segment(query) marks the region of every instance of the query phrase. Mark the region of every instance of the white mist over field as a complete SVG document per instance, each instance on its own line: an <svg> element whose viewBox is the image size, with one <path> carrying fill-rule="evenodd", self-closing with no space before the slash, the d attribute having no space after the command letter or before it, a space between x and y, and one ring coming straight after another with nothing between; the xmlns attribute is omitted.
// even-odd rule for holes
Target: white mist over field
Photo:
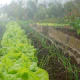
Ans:
<svg viewBox="0 0 80 80"><path fill-rule="evenodd" d="M38 0L39 3L46 2L59 2L64 3L70 0Z"/></svg>
<svg viewBox="0 0 80 80"><path fill-rule="evenodd" d="M68 0L38 0L38 3L48 2L52 2L50 1L54 2L58 2L65 3L66 1L70 1ZM0 5L2 5L9 4L12 0L0 0ZM29 1L27 0L21 0L25 2L25 1ZM13 0L15 1L20 1L18 0ZM34 0L34 1L35 1L36 0Z"/></svg>
<svg viewBox="0 0 80 80"><path fill-rule="evenodd" d="M3 5L8 4L13 0L0 0L0 5Z"/></svg>

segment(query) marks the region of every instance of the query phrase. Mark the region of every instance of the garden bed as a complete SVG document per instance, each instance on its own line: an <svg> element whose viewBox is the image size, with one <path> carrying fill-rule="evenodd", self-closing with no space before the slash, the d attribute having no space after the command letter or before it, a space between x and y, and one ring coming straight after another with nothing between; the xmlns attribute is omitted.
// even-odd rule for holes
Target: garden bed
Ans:
<svg viewBox="0 0 80 80"><path fill-rule="evenodd" d="M43 41L43 37L40 35L44 35L45 34L44 38L45 37L49 34L50 36L54 36L53 34L53 30L52 26L51 29L49 26L50 34L47 29L45 30L46 27L47 28L46 26L44 29L44 27L40 26L42 27L38 26L32 26L32 28L30 27L23 28L26 30L26 34L28 34L28 38L32 41L32 45L35 46L36 50L37 49L38 65L38 66L46 70L48 70L46 71L50 74L49 75L50 80L78 80L80 79L79 76L80 76L79 72L78 73L78 74L75 75L78 76L78 79L76 79L77 77L75 78L74 74L70 71L68 71L69 66L70 67L67 63L66 61L65 63L67 64L66 69L62 62L61 60L60 62L59 58L60 56L58 55L63 55L61 56L67 59L68 60L69 58L70 62L71 66L72 66L72 70L73 72L77 71L77 69L76 71L73 67L74 65L78 68L80 68L80 66L79 66L74 58L75 57L71 57L66 53L67 54L63 54L63 50L60 48L56 49L58 48L54 47L55 46L51 43L52 42L47 39L47 37L45 41L44 39ZM50 47L53 46L51 50L49 50L51 49L46 47ZM59 54L55 55L56 52L57 54L59 50ZM47 60L47 59L49 58L49 59L48 61L44 61ZM55 56L52 56L50 55L52 54ZM51 56L51 57L50 58L47 56ZM48 54L50 53L51 51L51 54ZM72 79L69 78L71 77ZM51 33L52 31L52 35ZM45 43L46 40L46 44ZM64 59L63 61L64 63Z"/></svg>
<svg viewBox="0 0 80 80"><path fill-rule="evenodd" d="M51 57L50 58L48 62L45 66L44 69L48 71L50 80L71 80L68 73L67 73L65 68L64 67L61 62L58 61L58 57L57 56L53 57L55 56ZM31 39L33 44L31 45L34 45L37 50L38 48L39 52L37 56L38 56L38 65L39 67L41 62L43 55L44 57L44 59L42 60L44 60L49 53L49 49L43 47L42 42L41 44L40 40L37 40L39 39L34 36L36 35L31 34L27 36L29 37L27 38L30 38ZM70 58L71 64L75 65L74 64L78 67L79 67L77 63L73 57L71 57ZM51 42L47 40L46 43L47 46L52 46ZM60 48L59 50L61 54L63 52ZM76 80L75 77L72 77L72 80ZM68 58L69 58L69 56L68 55L63 55ZM52 53L54 54L54 47L52 50L53 52ZM58 50L55 51L56 53L57 51ZM43 61L43 62L44 62L45 61ZM80 75L79 74L79 76L80 76Z"/></svg>
<svg viewBox="0 0 80 80"><path fill-rule="evenodd" d="M65 29L63 30L63 28L60 28L61 29L57 28L56 29L52 27L48 27L46 26L46 27L43 27L43 26L38 26L37 24L36 26L32 26L32 29L34 27L35 31L46 36L47 38L50 38L54 42L53 39L56 40L59 43L65 46L63 48L64 50L66 49L68 52L70 56L73 56L79 65L80 64L80 40L78 39L77 38L79 38L79 35L77 36L77 38L73 37L72 35L67 35L70 34L71 32L67 34L63 32L61 32L65 30L65 32L67 32ZM58 31L62 29L62 31ZM74 34L76 36L76 33ZM78 44L78 45L75 45L75 44ZM69 50L68 48L70 48ZM68 48L65 47L68 47ZM74 32L72 31L72 32ZM69 30L69 29L68 29ZM73 34L73 33L72 33Z"/></svg>

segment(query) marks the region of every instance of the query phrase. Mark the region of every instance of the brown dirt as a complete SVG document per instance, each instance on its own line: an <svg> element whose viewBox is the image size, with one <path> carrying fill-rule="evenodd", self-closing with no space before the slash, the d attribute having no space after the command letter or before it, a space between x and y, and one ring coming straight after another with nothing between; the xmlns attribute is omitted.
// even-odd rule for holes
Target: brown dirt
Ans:
<svg viewBox="0 0 80 80"><path fill-rule="evenodd" d="M59 62L57 57L53 58L55 57L51 57L48 63L45 67L44 69L47 70L48 74L49 72L49 76L50 80L71 80L69 78L69 74L68 73L64 67L61 62ZM38 48L40 51L38 55L37 55L39 63L37 64L39 65L42 58L44 55L45 57L49 54L49 50L43 47L41 43L35 36L31 34L30 36L29 34L29 37L33 42L32 46L33 44L37 50ZM76 64L77 66L77 64L74 58L73 57L69 58L71 59L71 63L74 64ZM51 42L49 41L47 41L47 46L51 46ZM66 55L64 56L68 57L70 56ZM75 80L74 76L72 80ZM53 50L54 52L54 49ZM61 52L62 52L62 51L61 50Z"/></svg>

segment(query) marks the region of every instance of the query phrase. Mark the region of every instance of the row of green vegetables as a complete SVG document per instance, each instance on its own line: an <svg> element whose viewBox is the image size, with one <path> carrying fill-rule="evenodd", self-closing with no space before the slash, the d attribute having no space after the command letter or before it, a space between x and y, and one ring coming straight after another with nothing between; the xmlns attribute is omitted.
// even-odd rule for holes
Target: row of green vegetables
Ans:
<svg viewBox="0 0 80 80"><path fill-rule="evenodd" d="M35 24L42 26L46 27L47 26L53 27L57 28L55 27L64 28L65 27L71 30L76 30L78 36L80 33L80 19L77 18L77 19L73 21L68 23L69 24L64 24L52 23L38 23L38 22ZM30 24L32 23L33 25L34 23L35 22L27 21L22 22L24 21L18 21L18 22L21 26L25 26L25 27Z"/></svg>
<svg viewBox="0 0 80 80"><path fill-rule="evenodd" d="M41 26L42 26L46 27L45 26L58 27L65 27L68 26L66 27L70 26L72 26L68 28L71 28L69 29L76 30L78 36L80 33L80 19L77 19L73 21L68 24L63 24L51 23L36 23Z"/></svg>
<svg viewBox="0 0 80 80"><path fill-rule="evenodd" d="M63 24L51 23L37 23L38 25L46 27L45 26L57 27L60 27L69 26L69 24Z"/></svg>
<svg viewBox="0 0 80 80"><path fill-rule="evenodd" d="M80 33L80 19L78 18L75 19L77 20L69 21L68 24L64 23L59 23L61 24L57 23L50 23L46 22L48 23L43 22L43 23L38 22L35 24L39 24L38 25L46 27L47 26L53 27L57 27L62 28L60 27L64 28L65 27L71 30L76 30L78 36ZM24 24L25 27L27 25L25 24L33 23L34 25L34 21L28 21L22 22L24 21L19 21L19 22L22 26Z"/></svg>
<svg viewBox="0 0 80 80"><path fill-rule="evenodd" d="M44 70L40 68L37 66L38 60L36 56L36 48L35 50L34 46L31 45L31 41L28 39L27 38L26 34L25 36L25 31L21 29L21 28L18 23L11 21L13 22L9 22L6 27L6 31L3 36L1 43L2 48L1 46L0 51L0 80L49 80L49 78L48 73Z"/></svg>

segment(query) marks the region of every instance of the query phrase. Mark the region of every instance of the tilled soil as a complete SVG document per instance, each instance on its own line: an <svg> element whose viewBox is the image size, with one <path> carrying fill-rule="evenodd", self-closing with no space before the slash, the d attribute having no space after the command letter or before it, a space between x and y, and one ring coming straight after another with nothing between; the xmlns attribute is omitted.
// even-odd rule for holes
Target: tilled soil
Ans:
<svg viewBox="0 0 80 80"><path fill-rule="evenodd" d="M47 65L46 65L44 69L49 73L49 76L50 80L70 80L70 79L69 75L67 71L62 64L62 63L59 62L57 57L53 58L55 57L51 57ZM38 57L38 59L39 63L37 64L39 64L42 57L43 56L47 57L46 56L45 54L48 54L48 50L44 49L40 51ZM76 62L74 58L72 58L71 61L74 62L73 65L75 63L76 65ZM74 76L72 80L75 80Z"/></svg>
<svg viewBox="0 0 80 80"><path fill-rule="evenodd" d="M51 57L49 60L48 64L46 65L44 69L49 73L49 76L50 80L70 80L70 78L69 74L62 64L63 63L59 62L57 57L53 58L55 57ZM44 58L49 54L49 50L43 47L42 43L39 41L41 40L39 40L32 34L28 36L30 37L29 38L32 40L33 44L32 44L35 48L40 50L40 51L37 56L38 58L38 65L39 65L41 60L44 55L45 57ZM73 58L69 58L71 59L71 63L77 65L77 64L74 58L72 57ZM51 44L51 42L49 41L47 41L47 46L50 46ZM74 76L72 80L75 80ZM53 50L54 52L54 49ZM61 50L61 52L62 52L62 51ZM68 57L68 56L67 55L67 57ZM80 75L79 74L79 76L80 76Z"/></svg>

